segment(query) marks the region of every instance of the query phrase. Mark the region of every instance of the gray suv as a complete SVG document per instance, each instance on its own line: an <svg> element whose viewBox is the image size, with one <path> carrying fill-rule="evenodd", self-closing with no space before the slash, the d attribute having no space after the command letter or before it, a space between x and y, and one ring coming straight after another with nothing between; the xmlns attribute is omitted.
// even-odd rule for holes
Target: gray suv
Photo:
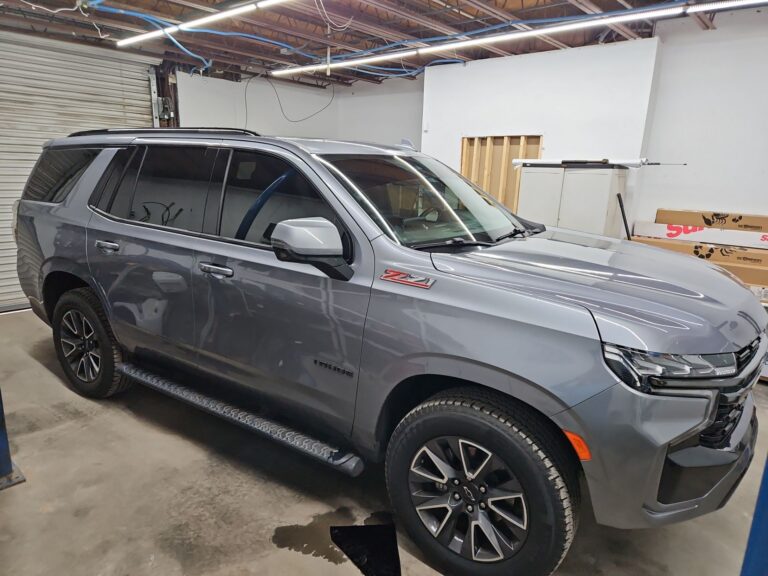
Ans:
<svg viewBox="0 0 768 576"><path fill-rule="evenodd" d="M385 461L390 502L402 526L436 569L452 574L537 576L553 572L565 556L576 531L582 493L587 493L598 523L621 528L651 527L688 519L721 508L734 491L752 459L757 427L752 390L767 354L766 312L746 287L727 272L707 262L630 242L541 226L518 217L442 163L410 149L326 140L267 138L237 129L85 131L47 143L17 206L18 273L33 310L52 327L56 351L73 390L84 395L105 399L139 382L253 430L352 476L361 473L365 462Z"/></svg>

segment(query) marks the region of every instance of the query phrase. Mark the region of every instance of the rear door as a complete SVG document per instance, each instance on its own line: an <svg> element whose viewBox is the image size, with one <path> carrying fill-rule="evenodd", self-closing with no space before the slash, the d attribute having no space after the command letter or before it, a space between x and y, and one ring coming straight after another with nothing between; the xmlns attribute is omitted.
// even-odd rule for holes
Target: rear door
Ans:
<svg viewBox="0 0 768 576"><path fill-rule="evenodd" d="M219 238L204 238L197 241L197 260L192 272L194 289L200 367L215 375L221 375L256 390L283 405L289 405L343 434L350 431L353 418L364 323L372 283L373 253L369 242L322 181L305 163L276 147L256 144L254 149L233 149L220 203L220 214L216 214L209 232ZM311 265L278 261L269 242L274 225L285 219L321 216L335 223L343 234L354 276L348 281L333 280ZM209 209L218 205L209 201Z"/></svg>
<svg viewBox="0 0 768 576"><path fill-rule="evenodd" d="M190 271L195 263L194 249L190 245L190 238L202 231L209 181L218 149L210 143L184 143L160 141L127 149L119 155L106 178L105 188L98 197L92 199L94 212L88 227L87 252L91 272L103 293L114 332L121 343L142 358L163 362L170 359L191 365L195 362L194 339L195 325Z"/></svg>

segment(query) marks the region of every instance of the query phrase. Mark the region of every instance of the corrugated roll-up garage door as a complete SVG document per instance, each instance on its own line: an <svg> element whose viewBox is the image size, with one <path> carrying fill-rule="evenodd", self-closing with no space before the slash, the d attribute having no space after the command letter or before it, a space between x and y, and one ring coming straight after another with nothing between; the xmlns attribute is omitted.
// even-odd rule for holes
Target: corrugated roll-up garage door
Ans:
<svg viewBox="0 0 768 576"><path fill-rule="evenodd" d="M153 127L152 92L150 78L151 66L158 64L159 60L103 49L36 37L0 31L0 312L29 305L18 284L16 272L16 248L11 229L12 208L14 201L20 197L25 183L45 141L80 130L110 127Z"/></svg>

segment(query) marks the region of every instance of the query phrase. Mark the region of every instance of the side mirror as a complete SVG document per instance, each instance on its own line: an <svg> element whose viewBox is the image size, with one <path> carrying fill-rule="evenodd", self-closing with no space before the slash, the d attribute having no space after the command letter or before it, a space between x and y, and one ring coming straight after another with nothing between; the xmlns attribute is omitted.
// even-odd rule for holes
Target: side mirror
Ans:
<svg viewBox="0 0 768 576"><path fill-rule="evenodd" d="M271 234L271 242L276 256L280 261L305 263L313 265L331 278L341 280L348 280L352 277L353 271L343 258L343 246L341 237L336 226L326 219L321 217L284 220L278 223Z"/></svg>

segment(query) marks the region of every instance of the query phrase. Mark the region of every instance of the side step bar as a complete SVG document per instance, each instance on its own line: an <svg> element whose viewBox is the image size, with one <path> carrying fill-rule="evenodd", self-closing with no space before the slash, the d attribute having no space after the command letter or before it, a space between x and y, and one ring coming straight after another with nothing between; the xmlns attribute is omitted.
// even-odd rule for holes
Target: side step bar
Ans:
<svg viewBox="0 0 768 576"><path fill-rule="evenodd" d="M360 475L365 467L361 458L353 453L343 451L291 428L207 395L201 393L129 363L122 363L117 368L119 372L146 386L236 424L251 431L259 433L281 444L285 445L353 477Z"/></svg>

